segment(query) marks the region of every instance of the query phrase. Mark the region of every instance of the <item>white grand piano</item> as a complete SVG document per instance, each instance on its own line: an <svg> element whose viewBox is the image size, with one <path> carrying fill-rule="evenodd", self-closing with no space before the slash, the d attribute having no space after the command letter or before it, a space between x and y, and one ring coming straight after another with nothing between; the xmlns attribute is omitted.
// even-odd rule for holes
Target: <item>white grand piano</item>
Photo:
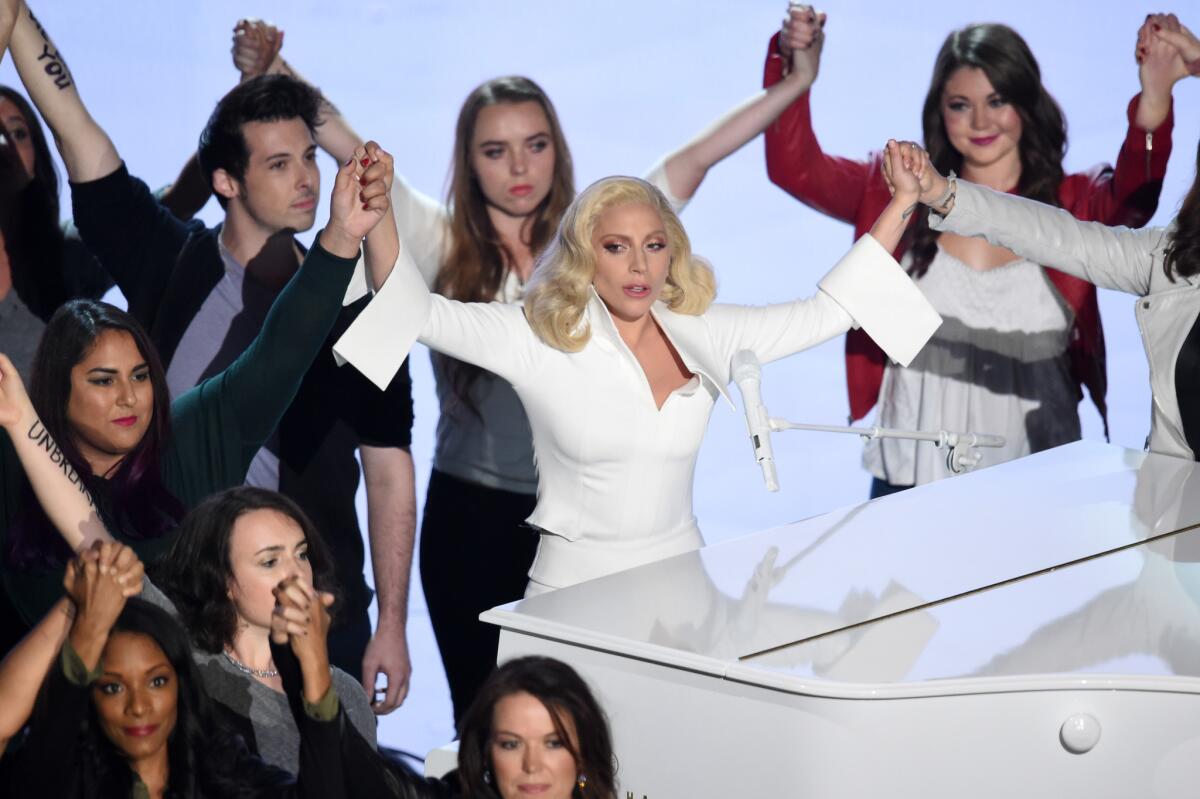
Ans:
<svg viewBox="0 0 1200 799"><path fill-rule="evenodd" d="M1200 797L1200 464L1089 442L1078 443L494 609L481 618L502 627L499 659L539 653L570 661L593 686L610 716L618 755L621 796L637 799L827 797Z"/></svg>

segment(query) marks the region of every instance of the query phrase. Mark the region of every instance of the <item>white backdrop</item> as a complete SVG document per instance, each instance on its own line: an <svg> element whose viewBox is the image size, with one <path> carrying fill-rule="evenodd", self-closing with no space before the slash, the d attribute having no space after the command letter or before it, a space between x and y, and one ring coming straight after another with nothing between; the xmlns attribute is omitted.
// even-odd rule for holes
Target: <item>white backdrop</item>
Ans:
<svg viewBox="0 0 1200 799"><path fill-rule="evenodd" d="M231 28L240 16L268 17L286 30L284 56L333 100L363 135L375 138L395 154L398 171L426 193L443 194L457 108L476 83L500 74L526 74L541 83L556 103L575 160L577 185L614 173L637 174L760 85L765 44L786 10L783 2L588 1L465 2L319 3L311 0L87 3L78 0L30 1L65 55L93 115L107 129L133 172L155 186L171 180L190 153L213 104L237 79L228 54ZM1069 123L1068 171L1114 159L1124 134L1126 101L1139 89L1133 52L1135 31L1150 8L1143 0L995 3L930 0L914 5L847 1L830 8L824 61L812 101L817 132L829 152L859 157L891 137L920 138L919 113L936 51L948 30L971 22L1002 21L1021 31L1040 60L1046 84L1065 109ZM683 217L697 250L717 268L721 300L760 303L806 294L851 242L851 230L800 205L766 181L761 143L754 142L712 172ZM696 511L710 543L862 500L870 482L860 466L857 439L794 432L776 438L782 492L768 495L746 447L740 414L718 405L697 471ZM414 578L409 622L414 669L409 701L380 726L384 743L421 753L451 738L450 706L420 589ZM1150 419L1147 371L1128 296L1101 292L1108 348L1112 441L1141 449ZM847 416L841 340L768 368L763 393L773 415L837 424ZM1200 80L1191 79L1176 89L1176 144L1155 224L1167 224L1192 180L1200 118ZM422 502L437 410L425 351L412 356L417 416L413 445ZM1086 437L1102 437L1098 416L1088 401L1081 405ZM4 59L0 83L18 84L10 60ZM220 217L212 202L202 216L211 223ZM325 156L321 167L328 181L333 162Z"/></svg>

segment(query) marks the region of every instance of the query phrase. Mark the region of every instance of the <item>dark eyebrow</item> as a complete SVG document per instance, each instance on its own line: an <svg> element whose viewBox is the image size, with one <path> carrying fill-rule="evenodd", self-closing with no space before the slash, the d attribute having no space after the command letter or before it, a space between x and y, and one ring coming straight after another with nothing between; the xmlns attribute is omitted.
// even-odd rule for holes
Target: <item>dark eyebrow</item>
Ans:
<svg viewBox="0 0 1200 799"><path fill-rule="evenodd" d="M113 375L119 374L117 369L105 367L95 367L87 371L89 375L94 372L99 372L104 374Z"/></svg>
<svg viewBox="0 0 1200 799"><path fill-rule="evenodd" d="M543 132L538 132L527 137L526 137L525 141L528 142L540 138L549 138L550 136L549 132L545 131L541 131Z"/></svg>
<svg viewBox="0 0 1200 799"><path fill-rule="evenodd" d="M254 554L256 555L261 554L267 552L278 551L282 551L286 548L281 545L275 545L261 549Z"/></svg>
<svg viewBox="0 0 1200 799"><path fill-rule="evenodd" d="M274 160L278 158L286 158L290 157L290 153L286 152L278 152L265 157L264 160L268 162Z"/></svg>

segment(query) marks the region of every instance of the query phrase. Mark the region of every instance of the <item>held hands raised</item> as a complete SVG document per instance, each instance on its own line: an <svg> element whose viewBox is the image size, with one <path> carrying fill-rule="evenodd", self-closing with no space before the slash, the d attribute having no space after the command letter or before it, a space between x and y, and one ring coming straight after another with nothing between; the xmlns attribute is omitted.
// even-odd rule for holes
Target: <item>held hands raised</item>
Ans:
<svg viewBox="0 0 1200 799"><path fill-rule="evenodd" d="M394 169L392 156L371 140L364 145L356 148L351 159L340 167L335 179L331 203L330 222L320 234L320 244L329 252L340 257L349 258L357 256L362 239L390 212L390 192Z"/></svg>
<svg viewBox="0 0 1200 799"><path fill-rule="evenodd" d="M142 587L143 565L131 548L114 541L97 541L67 565L63 585L74 606L75 617L70 634L71 645L90 669L98 662L112 627L123 609L127 598L140 593Z"/></svg>
<svg viewBox="0 0 1200 799"><path fill-rule="evenodd" d="M282 48L284 33L273 25L262 20L252 18L239 20L233 31L232 49L233 63L240 73L244 81L268 72Z"/></svg>
<svg viewBox="0 0 1200 799"><path fill-rule="evenodd" d="M1169 94L1174 83L1188 75L1188 62L1200 56L1200 52L1189 58L1187 54L1195 40L1174 14L1150 14L1139 30L1135 50L1135 58L1139 66L1139 77L1144 93L1163 95Z"/></svg>
<svg viewBox="0 0 1200 799"><path fill-rule="evenodd" d="M779 37L779 53L787 60L789 69L788 75L794 79L805 81L810 86L815 80L819 70L820 57L824 41L823 29L827 15L807 5L794 2L789 5L788 14L783 21Z"/></svg>
<svg viewBox="0 0 1200 799"><path fill-rule="evenodd" d="M282 645L288 643L300 664L304 679L305 699L314 704L324 696L330 685L327 637L330 624L328 609L334 602L333 594L316 590L298 575L293 575L280 583L273 591L277 603L272 618L270 635L273 642Z"/></svg>

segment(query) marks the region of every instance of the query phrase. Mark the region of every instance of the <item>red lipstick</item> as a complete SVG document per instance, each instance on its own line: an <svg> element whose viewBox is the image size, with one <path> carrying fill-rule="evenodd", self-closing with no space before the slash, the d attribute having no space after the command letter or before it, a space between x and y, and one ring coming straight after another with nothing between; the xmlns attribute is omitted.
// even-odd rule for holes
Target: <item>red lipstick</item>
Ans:
<svg viewBox="0 0 1200 799"><path fill-rule="evenodd" d="M131 727L124 727L125 734L130 737L145 737L150 735L158 730L159 725L156 724L152 725L147 725Z"/></svg>
<svg viewBox="0 0 1200 799"><path fill-rule="evenodd" d="M972 138L969 141L974 145L980 147L988 146L999 138L998 134L986 137Z"/></svg>
<svg viewBox="0 0 1200 799"><path fill-rule="evenodd" d="M510 194L517 197L524 197L528 195L533 191L533 186L526 184L521 184L512 187L508 190Z"/></svg>
<svg viewBox="0 0 1200 799"><path fill-rule="evenodd" d="M128 416L112 420L116 424L125 427L130 427L137 423L138 417L136 416Z"/></svg>

